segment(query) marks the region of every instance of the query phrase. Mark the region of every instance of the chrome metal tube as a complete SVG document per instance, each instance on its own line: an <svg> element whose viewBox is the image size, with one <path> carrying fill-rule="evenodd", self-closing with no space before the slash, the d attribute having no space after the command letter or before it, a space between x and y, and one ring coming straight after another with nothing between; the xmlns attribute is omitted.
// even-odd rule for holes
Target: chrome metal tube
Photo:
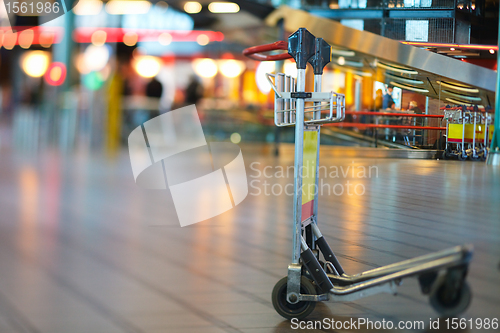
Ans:
<svg viewBox="0 0 500 333"><path fill-rule="evenodd" d="M319 166L320 144L320 126L318 126L317 133L318 131L317 138L317 148L316 165L315 188L315 193L313 207L314 223L317 224L318 211L319 183ZM315 75L314 86L314 92L321 92L322 88L322 75ZM315 111L314 114L313 119L317 120L321 118L321 111ZM315 102L319 109L321 109L321 102ZM315 238L313 242L313 246L314 248ZM320 238L318 237L315 235L316 238Z"/></svg>
<svg viewBox="0 0 500 333"><path fill-rule="evenodd" d="M283 99L279 98L278 94L275 93L275 122L277 125L283 123L284 121L283 113L281 111L285 108ZM278 92L283 92L284 90L284 74L280 73L279 73L275 75L275 85Z"/></svg>
<svg viewBox="0 0 500 333"><path fill-rule="evenodd" d="M301 236L300 238L301 240L301 249L304 251L308 249L309 248L306 241L305 241L304 237Z"/></svg>
<svg viewBox="0 0 500 333"><path fill-rule="evenodd" d="M422 131L422 143L424 146L427 145L429 131L425 131L425 137L424 135L424 131ZM428 115L429 113L429 98L430 97L426 96L425 109L425 114ZM424 122L423 126L428 126L428 120L427 116L424 120ZM441 136L441 130L439 133L440 133Z"/></svg>
<svg viewBox="0 0 500 333"><path fill-rule="evenodd" d="M465 263L469 261L472 255L473 248L471 244L464 246L458 246L440 251L417 257L367 271L354 275L350 275L344 274L341 276L330 275L330 278L341 280L348 283L356 283L367 280L384 276L395 273L421 265L430 262L447 258L448 259L453 259L456 264L461 262Z"/></svg>
<svg viewBox="0 0 500 333"><path fill-rule="evenodd" d="M291 92L295 92L297 87L297 82L296 78L291 77ZM295 118L296 118L295 114L297 114L293 111L289 114L290 123L295 123ZM291 107L292 109L296 109L297 105L296 101L293 98L291 101Z"/></svg>
<svg viewBox="0 0 500 333"><path fill-rule="evenodd" d="M462 151L460 152L464 157L465 147L465 142L464 144L465 136L465 117L466 113L465 111L461 111L462 117Z"/></svg>
<svg viewBox="0 0 500 333"><path fill-rule="evenodd" d="M486 149L487 146L489 142L489 137L488 120L488 112L485 112L485 118L484 135L484 148Z"/></svg>
<svg viewBox="0 0 500 333"><path fill-rule="evenodd" d="M473 157L476 157L477 155L476 146L476 123L477 113L475 112L473 112L474 117L473 128L473 138L472 151Z"/></svg>
<svg viewBox="0 0 500 333"><path fill-rule="evenodd" d="M303 143L304 131L304 109L305 103L304 99L297 99L295 133L295 146L294 169L294 187L293 210L293 247L292 264L298 264L299 262L301 250L301 226L302 204L302 179L303 157L303 149L304 141ZM297 92L305 92L305 69L298 69L297 82Z"/></svg>
<svg viewBox="0 0 500 333"><path fill-rule="evenodd" d="M340 287L334 287L329 291L335 295L345 295L361 290L365 289L388 282L392 280L399 279L441 268L445 268L457 264L457 259L452 256L447 257L426 262L415 266L383 276L364 281L350 286Z"/></svg>
<svg viewBox="0 0 500 333"><path fill-rule="evenodd" d="M291 77L288 75L284 75L284 91L286 92L290 92L291 86ZM285 103L284 104L285 110L289 110L291 107L291 99L285 99ZM286 119L289 119L289 112L285 112L284 115L285 122L289 122L290 121Z"/></svg>
<svg viewBox="0 0 500 333"><path fill-rule="evenodd" d="M432 260L440 259L445 257L452 256L465 256L467 254L472 252L472 246L457 246L455 247L432 253L403 261L389 265L367 271L360 274L360 276L366 277L367 276L378 276L394 272L411 267L420 263Z"/></svg>
<svg viewBox="0 0 500 333"><path fill-rule="evenodd" d="M322 88L322 75L318 74L315 74L314 77L314 91L317 92L321 92ZM318 111L314 113L313 118L313 119L317 120L321 118L321 113L322 112ZM314 104L320 109L321 102L315 102Z"/></svg>
<svg viewBox="0 0 500 333"><path fill-rule="evenodd" d="M311 224L313 233L314 234L316 238L321 238L323 236L320 230L317 226L316 224Z"/></svg>

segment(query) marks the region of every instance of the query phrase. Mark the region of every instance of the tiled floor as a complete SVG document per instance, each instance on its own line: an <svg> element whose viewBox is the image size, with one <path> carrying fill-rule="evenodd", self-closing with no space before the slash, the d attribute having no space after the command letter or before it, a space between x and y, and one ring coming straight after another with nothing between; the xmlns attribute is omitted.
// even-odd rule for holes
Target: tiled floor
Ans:
<svg viewBox="0 0 500 333"><path fill-rule="evenodd" d="M126 151L114 158L91 154L63 155L50 151L30 157L2 151L0 161L0 332L67 333L253 332L292 332L290 323L276 314L271 305L270 296L274 284L285 275L291 248L291 196L257 194L259 190L272 189L278 194L280 187L293 182L293 176L281 178L278 168L293 165L291 150L287 147L279 160L271 156L269 147L242 146L249 180L253 181L249 196L236 208L208 221L181 229L168 191L142 190L135 185ZM477 162L348 158L329 148L324 151L321 163L328 167L323 174L324 192L320 200L320 226L349 274L460 244L474 243L475 253L468 278L475 297L464 318L500 318L500 170ZM340 321L363 317L375 320L424 320L428 332L436 332L426 325L436 315L420 292L416 280L407 279L397 297L383 294L353 302L319 304L311 319L333 318ZM258 174L267 166L270 179ZM469 328L461 332L479 331ZM365 167L365 178L360 172Z"/></svg>

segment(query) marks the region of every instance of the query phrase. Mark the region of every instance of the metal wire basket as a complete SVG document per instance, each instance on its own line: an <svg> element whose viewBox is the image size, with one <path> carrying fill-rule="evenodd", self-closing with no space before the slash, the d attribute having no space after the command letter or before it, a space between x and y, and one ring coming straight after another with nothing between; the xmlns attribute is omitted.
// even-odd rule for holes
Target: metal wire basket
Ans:
<svg viewBox="0 0 500 333"><path fill-rule="evenodd" d="M281 127L295 125L296 113L296 102L297 98L304 98L306 104L304 108L304 124L319 124L339 122L343 121L345 117L345 95L333 92L296 92L296 79L289 75L283 73L271 74L267 73L266 76L272 87L275 93L275 106L274 113L275 125Z"/></svg>

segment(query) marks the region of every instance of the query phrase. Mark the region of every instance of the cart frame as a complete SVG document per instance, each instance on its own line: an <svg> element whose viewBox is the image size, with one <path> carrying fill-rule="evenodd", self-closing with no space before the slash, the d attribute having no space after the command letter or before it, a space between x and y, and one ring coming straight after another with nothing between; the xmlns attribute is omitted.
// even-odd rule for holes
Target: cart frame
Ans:
<svg viewBox="0 0 500 333"><path fill-rule="evenodd" d="M445 149L443 153L443 158L456 157L460 160L468 159L485 161L488 153L489 140L491 127L491 115L488 108L481 111L477 106L471 107L464 105L456 107L452 107L448 105L444 109L446 123L446 142ZM454 144L456 149L452 148Z"/></svg>
<svg viewBox="0 0 500 333"><path fill-rule="evenodd" d="M395 294L398 286L403 278L417 276L423 293L431 295L431 303L440 313L448 315L459 313L466 309L470 300L470 291L465 281L469 262L472 256L473 250L471 245L459 246L353 275L346 274L318 227L318 191L314 191L312 207L310 200L304 204L303 194L308 195L303 187L304 149L316 140L314 184L318 185L320 130L322 124L343 121L345 114L344 96L333 92L321 93L323 69L331 59L331 47L321 38L316 38L303 27L289 37L288 43L283 41L247 49L242 53L256 60L281 60L294 57L297 67L297 77L296 81L282 73L267 75L275 94L275 125L280 126L295 126L294 183L292 237L292 257L287 276L278 282L273 291L273 304L278 313L288 319L297 318L302 319L311 313L317 301L351 301L374 294L385 292ZM314 70L314 92L306 92L306 66L309 61ZM287 49L288 53L264 55L260 52ZM313 107L306 107L305 102L314 102ZM329 110L326 116L322 116L324 110ZM305 119L305 112L312 115ZM320 252L323 256L324 262L320 260ZM305 138L307 132L314 133ZM446 302L453 298L453 302Z"/></svg>

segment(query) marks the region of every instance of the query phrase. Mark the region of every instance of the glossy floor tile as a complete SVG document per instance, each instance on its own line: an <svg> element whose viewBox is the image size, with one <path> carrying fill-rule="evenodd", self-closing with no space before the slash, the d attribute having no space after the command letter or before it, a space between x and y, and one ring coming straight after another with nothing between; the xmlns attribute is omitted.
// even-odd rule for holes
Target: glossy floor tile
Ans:
<svg viewBox="0 0 500 333"><path fill-rule="evenodd" d="M0 332L69 333L252 332L256 333L293 331L290 323L275 313L270 298L273 285L286 274L291 248L292 197L284 193L293 181L293 173L278 173L293 165L293 149L283 145L281 157L271 156L272 147L241 145L250 184L248 197L237 207L208 221L181 228L168 190L144 190L135 185L126 150L113 157L90 152L67 155L52 151L28 155L0 151ZM475 245L475 251L468 278L474 294L473 302L463 318L500 318L500 170L478 162L384 159L339 156L330 146L322 150L319 213L320 227L348 273L355 273L467 242ZM382 294L352 302L319 304L310 319L333 318L338 320L363 319L399 321L424 321L428 332L439 332L428 327L428 320L437 318L414 279L406 279L396 296ZM467 328L461 332L474 332L480 330Z"/></svg>

